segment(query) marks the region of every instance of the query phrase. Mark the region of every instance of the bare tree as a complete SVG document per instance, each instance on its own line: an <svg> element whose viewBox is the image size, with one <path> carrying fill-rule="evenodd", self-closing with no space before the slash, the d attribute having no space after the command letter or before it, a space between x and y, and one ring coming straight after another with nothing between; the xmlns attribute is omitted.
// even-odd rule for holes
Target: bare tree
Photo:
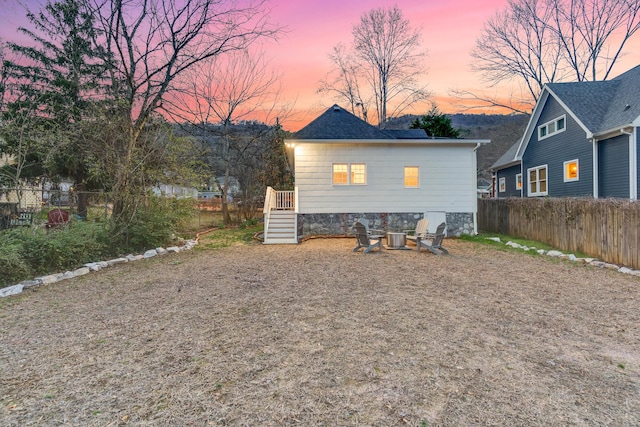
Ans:
<svg viewBox="0 0 640 427"><path fill-rule="evenodd" d="M352 113L358 116L368 123L369 120L368 115L368 111L371 100L371 96L365 97L361 89L362 69L361 65L353 55L349 52L343 44L338 44L333 49L333 51L328 55L334 66L324 79L320 81L320 85L318 92L327 92L335 94L337 98L347 102Z"/></svg>
<svg viewBox="0 0 640 427"><path fill-rule="evenodd" d="M640 0L583 0L579 1L554 0L556 12L553 30L557 33L557 38L564 50L565 59L569 64L576 81L607 79L628 41L640 28Z"/></svg>
<svg viewBox="0 0 640 427"><path fill-rule="evenodd" d="M562 72L560 68L562 54L561 49L556 40L555 34L546 23L554 19L554 9L551 0L511 0L509 9L499 12L485 23L484 30L476 41L476 46L471 56L477 60L473 65L473 69L481 73L486 81L494 85L517 78L524 86L526 91L533 99L537 98L545 82L555 81L558 74Z"/></svg>
<svg viewBox="0 0 640 427"><path fill-rule="evenodd" d="M352 30L353 40L353 53L348 55L340 45L335 48L330 56L335 66L335 76L333 80L325 79L321 84L321 90L334 92L349 102L353 111L359 106L365 117L369 96L375 101L378 125L383 128L388 117L397 116L412 105L428 98L429 93L417 80L423 74L425 53L420 50L420 31L412 28L409 20L404 17L402 12L396 5L388 9L381 8L373 9L361 16L360 21ZM361 92L360 78L368 83L367 93Z"/></svg>
<svg viewBox="0 0 640 427"><path fill-rule="evenodd" d="M170 0L86 0L87 4L100 23L103 40L98 40L111 54L111 75L113 94L120 102L119 112L128 118L129 125L124 145L118 149L120 162L113 187L117 199L114 205L114 217L127 221L123 214L134 211L135 207L128 208L128 204L135 203L135 192L144 189L138 175L144 171L145 154L142 135L152 114L162 108L164 99L180 75L204 60L237 50L243 50L256 41L265 37L275 37L279 30L268 23L264 0L239 3L222 0L186 0L177 2Z"/></svg>
<svg viewBox="0 0 640 427"><path fill-rule="evenodd" d="M210 141L212 136L222 144L214 155L221 161L224 175L223 182L219 183L222 193L222 210L224 223L229 223L231 219L227 204L230 176L235 165L242 163L244 157L253 155L255 149L253 141L259 141L259 138L248 137L247 132L239 132L233 124L250 117L262 116L267 123L278 105L280 90L280 76L271 68L263 53L246 50L238 50L222 56L212 57L197 64L180 79L180 90L169 99L171 107L166 107L177 122L193 122L201 135ZM283 110L277 110L283 115Z"/></svg>
<svg viewBox="0 0 640 427"><path fill-rule="evenodd" d="M560 81L577 81L607 79L627 42L640 28L640 0L509 0L508 6L487 21L472 53L474 60L471 68L482 74L484 80L492 86L507 82L515 82L521 85L522 96L517 97L519 105L534 105L545 83ZM455 93L463 100L477 102L479 106L505 106L505 102L501 102L490 96L463 90ZM518 112L521 108L514 106L507 106Z"/></svg>

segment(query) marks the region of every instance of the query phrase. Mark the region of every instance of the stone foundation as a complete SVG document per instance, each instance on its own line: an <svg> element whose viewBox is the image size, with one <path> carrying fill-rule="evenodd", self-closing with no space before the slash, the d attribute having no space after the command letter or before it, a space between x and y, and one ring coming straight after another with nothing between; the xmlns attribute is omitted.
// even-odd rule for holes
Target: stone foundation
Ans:
<svg viewBox="0 0 640 427"><path fill-rule="evenodd" d="M380 229L388 231L402 231L415 229L416 223L423 217L423 213L343 213L339 214L298 214L298 236L302 237L318 235L351 235L353 224L360 218L367 218L370 229ZM474 230L472 213L446 213L447 235L457 237L463 234L472 234Z"/></svg>

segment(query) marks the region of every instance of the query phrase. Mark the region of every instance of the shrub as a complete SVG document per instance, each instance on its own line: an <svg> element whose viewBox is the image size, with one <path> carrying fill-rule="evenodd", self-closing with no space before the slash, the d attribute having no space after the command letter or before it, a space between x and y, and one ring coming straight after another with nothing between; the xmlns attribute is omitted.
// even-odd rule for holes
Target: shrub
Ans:
<svg viewBox="0 0 640 427"><path fill-rule="evenodd" d="M39 230L35 233L27 234L21 248L21 256L29 265L35 274L43 274L75 268L85 263L95 261L116 252L109 240L107 232L103 224L79 221L60 229L47 231Z"/></svg>
<svg viewBox="0 0 640 427"><path fill-rule="evenodd" d="M13 230L8 230L2 233L2 237L0 240L0 287L7 286L18 282L27 277L30 271L30 267L20 255L21 244L20 237L23 231L22 229L17 229Z"/></svg>
<svg viewBox="0 0 640 427"><path fill-rule="evenodd" d="M151 196L146 198L144 203L127 223L113 224L111 230L113 243L122 250L130 252L140 251L161 246L169 243L182 226L187 223L193 218L195 211L194 199L176 199Z"/></svg>
<svg viewBox="0 0 640 427"><path fill-rule="evenodd" d="M106 230L103 224L87 222L75 222L59 230L50 230L26 228L21 228L2 231L0 242L0 263L1 267L0 286L7 286L39 275L53 273L76 268L85 263L98 260L115 253L115 249L111 244Z"/></svg>

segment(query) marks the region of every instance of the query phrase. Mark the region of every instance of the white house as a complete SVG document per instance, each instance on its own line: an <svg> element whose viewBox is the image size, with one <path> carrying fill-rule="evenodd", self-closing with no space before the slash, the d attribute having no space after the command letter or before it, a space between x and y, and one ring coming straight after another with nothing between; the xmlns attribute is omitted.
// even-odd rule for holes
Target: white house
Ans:
<svg viewBox="0 0 640 427"><path fill-rule="evenodd" d="M421 217L430 218L430 228L434 229L441 222L446 221L448 235L477 233L477 182L476 149L487 140L429 138L423 130L382 130L370 125L335 104L285 142L293 153L295 189L292 195L275 191L268 192L265 204L265 243L296 242L301 236L348 234L357 218L366 217L374 228L396 231L413 228ZM294 220L295 234L285 232L283 222L278 216L288 214Z"/></svg>

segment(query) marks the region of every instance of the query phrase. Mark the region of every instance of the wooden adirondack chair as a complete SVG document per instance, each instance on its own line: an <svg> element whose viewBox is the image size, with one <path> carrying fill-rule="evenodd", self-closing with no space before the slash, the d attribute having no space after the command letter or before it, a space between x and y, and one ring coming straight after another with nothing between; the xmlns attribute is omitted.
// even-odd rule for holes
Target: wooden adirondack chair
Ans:
<svg viewBox="0 0 640 427"><path fill-rule="evenodd" d="M383 235L371 234L368 225L368 221L365 219L359 219L354 226L357 245L353 250L353 252L357 252L360 248L364 248L363 253L367 253L373 250L377 247L381 252L382 248L382 241Z"/></svg>
<svg viewBox="0 0 640 427"><path fill-rule="evenodd" d="M413 241L416 245L419 252L420 249L420 242L425 239L427 234L428 228L428 219L424 218L418 221L416 225L415 230L404 230L405 233L407 233L406 238L409 241Z"/></svg>
<svg viewBox="0 0 640 427"><path fill-rule="evenodd" d="M442 243L445 236L445 231L446 225L443 221L437 228L435 233L426 233L425 238L420 240L418 244L418 252L423 248L428 250L436 255L449 254L448 250L443 247Z"/></svg>

